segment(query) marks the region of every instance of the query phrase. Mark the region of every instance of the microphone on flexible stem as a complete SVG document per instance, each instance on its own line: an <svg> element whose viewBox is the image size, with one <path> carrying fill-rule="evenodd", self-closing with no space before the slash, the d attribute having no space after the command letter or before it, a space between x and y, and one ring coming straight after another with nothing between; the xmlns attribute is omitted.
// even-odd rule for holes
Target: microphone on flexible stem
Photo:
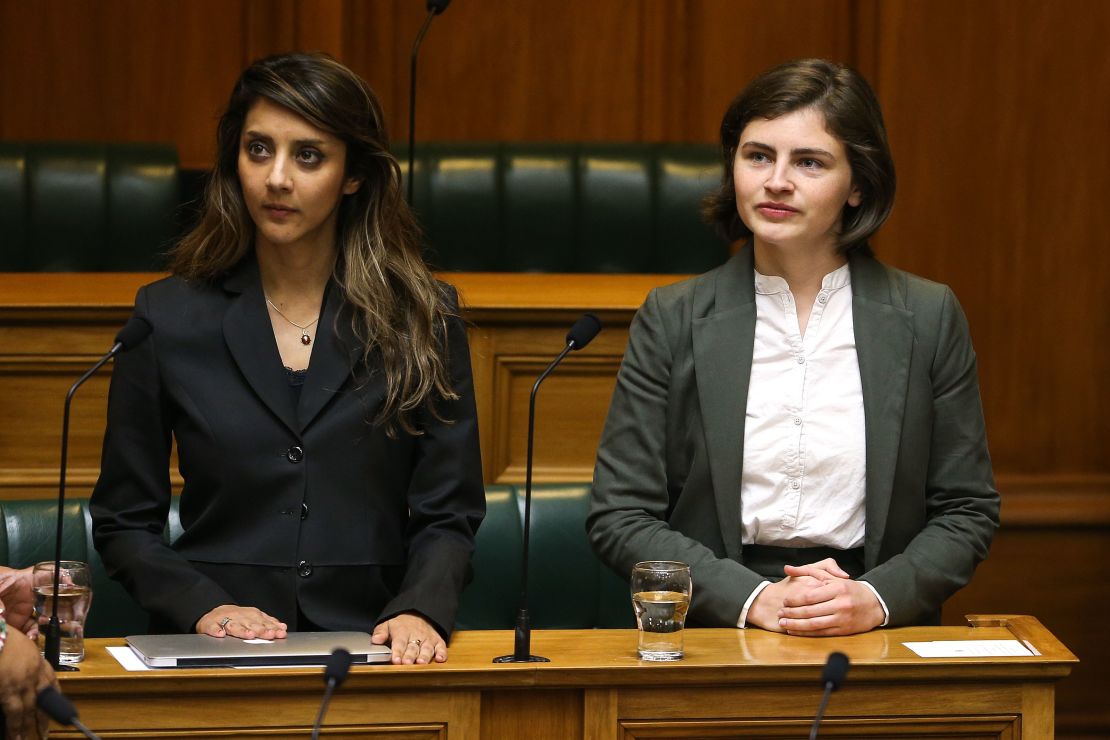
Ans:
<svg viewBox="0 0 1110 740"><path fill-rule="evenodd" d="M319 735L327 708L334 691L340 687L347 677L352 661L351 653L343 648L337 648L331 654L325 665L324 676L326 687L324 697L313 728L312 735L313 740L317 740Z"/></svg>
<svg viewBox="0 0 1110 740"><path fill-rule="evenodd" d="M534 437L535 403L537 392L541 383L572 350L582 349L600 332L602 325L597 316L591 313L586 313L576 321L566 336L566 346L535 382L530 395L526 466L526 491L524 513L520 604L517 616L513 654L494 658L493 663L540 662L549 662L549 658L530 655L530 618L528 608L528 571Z"/></svg>
<svg viewBox="0 0 1110 740"><path fill-rule="evenodd" d="M97 735L80 722L76 708L69 699L53 687L47 687L38 694L36 702L39 708L58 724L68 727L73 726L87 738L94 740L100 740Z"/></svg>
<svg viewBox="0 0 1110 740"><path fill-rule="evenodd" d="M414 182L415 178L414 165L414 150L417 72L417 61L419 49L434 17L444 12L451 0L427 0L426 6L428 14L414 42L410 60L410 94L408 144L408 168L407 201L411 208L413 204Z"/></svg>
<svg viewBox="0 0 1110 740"><path fill-rule="evenodd" d="M60 664L61 629L58 614L62 552L63 526L70 412L72 398L79 387L117 354L132 349L146 339L153 329L145 319L133 316L118 333L110 350L89 370L73 384L65 398L62 433L59 489L54 567L52 608L49 624L44 631L44 657L55 671L78 671L75 666Z"/></svg>
<svg viewBox="0 0 1110 740"><path fill-rule="evenodd" d="M840 688L844 681L850 664L848 656L840 652L834 652L829 655L822 673L822 682L824 686L824 693L809 734L809 740L816 740L818 728L826 709L828 701L832 692Z"/></svg>

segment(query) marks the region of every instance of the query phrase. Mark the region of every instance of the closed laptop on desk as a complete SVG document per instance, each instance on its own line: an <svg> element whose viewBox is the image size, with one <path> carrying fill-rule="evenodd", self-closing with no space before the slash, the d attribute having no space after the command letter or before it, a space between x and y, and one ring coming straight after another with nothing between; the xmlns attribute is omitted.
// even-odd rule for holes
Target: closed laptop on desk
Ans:
<svg viewBox="0 0 1110 740"><path fill-rule="evenodd" d="M128 644L145 664L152 667L223 667L256 666L323 665L334 649L343 648L350 652L354 663L389 663L392 650L388 646L372 644L369 633L359 632L290 632L286 638L271 641L213 637L195 634L151 635L133 635L126 638Z"/></svg>

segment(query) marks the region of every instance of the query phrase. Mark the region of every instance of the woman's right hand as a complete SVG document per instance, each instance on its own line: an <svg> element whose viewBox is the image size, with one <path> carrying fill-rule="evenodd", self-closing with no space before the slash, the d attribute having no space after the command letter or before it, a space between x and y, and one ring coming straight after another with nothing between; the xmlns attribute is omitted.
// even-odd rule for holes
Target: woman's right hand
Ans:
<svg viewBox="0 0 1110 740"><path fill-rule="evenodd" d="M287 637L287 625L256 608L236 605L220 605L200 618L195 628L197 633L217 637L229 636L244 639L278 639Z"/></svg>

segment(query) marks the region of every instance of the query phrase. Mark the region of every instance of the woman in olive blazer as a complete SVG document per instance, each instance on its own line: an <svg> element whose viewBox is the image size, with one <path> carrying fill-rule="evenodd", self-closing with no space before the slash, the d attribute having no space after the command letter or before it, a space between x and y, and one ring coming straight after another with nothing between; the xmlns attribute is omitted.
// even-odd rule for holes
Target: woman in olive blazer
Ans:
<svg viewBox="0 0 1110 740"><path fill-rule="evenodd" d="M999 499L991 471L973 353L966 319L949 288L882 265L872 257L867 241L887 216L893 203L894 173L877 101L867 82L850 70L822 60L802 60L781 65L754 80L731 105L720 128L726 167L721 189L708 201L707 214L728 240L747 242L726 264L702 276L653 291L635 318L599 448L588 528L596 553L619 573L627 574L638 560L678 560L691 565L694 587L690 614L697 623L714 626L756 625L803 634L848 634L877 626L936 622L944 600L965 584L987 553L998 522ZM795 434L792 448L754 444L775 454L760 460L818 460L822 470L863 464L850 484L818 474L809 520L827 527L838 507L864 515L849 544L831 550L820 542L827 532L801 537L775 519L787 507L771 480L782 480L786 467L745 479L746 415L765 407L784 414L779 398L768 407L768 386L752 382L757 327L764 327L764 366L788 378L767 347L801 347L812 305L830 300L822 282L847 264L850 306L832 320L837 367L850 369L848 377L825 371L797 355L815 380L854 386L822 392L854 399L861 386L862 414L828 403L814 429L837 429L852 444L805 447L808 437ZM744 542L742 484L753 479L761 505L755 512L774 523L760 542ZM779 302L762 302L770 317L759 316L755 266L789 288ZM781 530L786 538L767 543Z"/></svg>
<svg viewBox="0 0 1110 740"><path fill-rule="evenodd" d="M703 625L735 626L742 604L764 578L743 566L739 497L746 407L756 319L752 249L744 248L725 265L695 279L654 290L636 316L599 449L588 529L598 555L619 573L627 574L639 560L670 559L690 563L695 585L691 617ZM949 288L884 266L869 256L850 258L855 332L865 405L867 454L865 576L889 606L891 626L938 621L941 602L968 582L977 564L986 556L998 519L998 496L993 486L972 347L964 315Z"/></svg>

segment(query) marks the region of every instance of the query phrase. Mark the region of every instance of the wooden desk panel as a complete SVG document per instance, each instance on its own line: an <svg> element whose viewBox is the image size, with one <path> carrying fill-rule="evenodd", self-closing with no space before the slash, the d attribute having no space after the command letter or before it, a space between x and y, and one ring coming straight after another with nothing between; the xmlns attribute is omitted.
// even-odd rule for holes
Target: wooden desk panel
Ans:
<svg viewBox="0 0 1110 740"><path fill-rule="evenodd" d="M883 630L846 638L813 639L731 629L687 631L685 660L669 664L644 664L635 655L635 630L533 632L533 650L552 659L548 664L494 665L491 657L511 651L511 631L456 633L447 664L418 667L390 666L356 667L328 709L328 737L550 738L554 740L618 738L803 737L821 696L820 672L829 651L844 650L853 661L845 687L832 698L822 736L918 736L927 729L931 737L1051 738L1053 731L1052 702L1055 681L1068 673L1076 658L1033 618L985 619L980 626ZM306 737L324 688L319 668L169 670L127 673L103 649L119 641L95 640L79 673L61 675L62 689L76 702L84 722L104 737ZM1042 654L1030 658L920 659L901 644L911 639L1026 639ZM78 737L72 731L58 731L56 737Z"/></svg>
<svg viewBox="0 0 1110 740"><path fill-rule="evenodd" d="M486 481L502 483L523 482L528 395L536 376L564 346L567 329L584 311L593 311L603 319L605 329L585 350L573 353L545 383L537 402L542 423L537 439L537 482L578 482L592 478L593 457L634 312L652 287L681 279L672 275L565 275L463 273L440 276L459 287L464 317L469 323ZM0 499L51 497L56 494L62 404L69 385L103 353L129 315L137 288L161 275L141 273L60 274L0 274L0 386L5 389L7 417L19 423L0 425ZM110 366L83 387L73 403L68 484L75 495L88 495L98 473Z"/></svg>

